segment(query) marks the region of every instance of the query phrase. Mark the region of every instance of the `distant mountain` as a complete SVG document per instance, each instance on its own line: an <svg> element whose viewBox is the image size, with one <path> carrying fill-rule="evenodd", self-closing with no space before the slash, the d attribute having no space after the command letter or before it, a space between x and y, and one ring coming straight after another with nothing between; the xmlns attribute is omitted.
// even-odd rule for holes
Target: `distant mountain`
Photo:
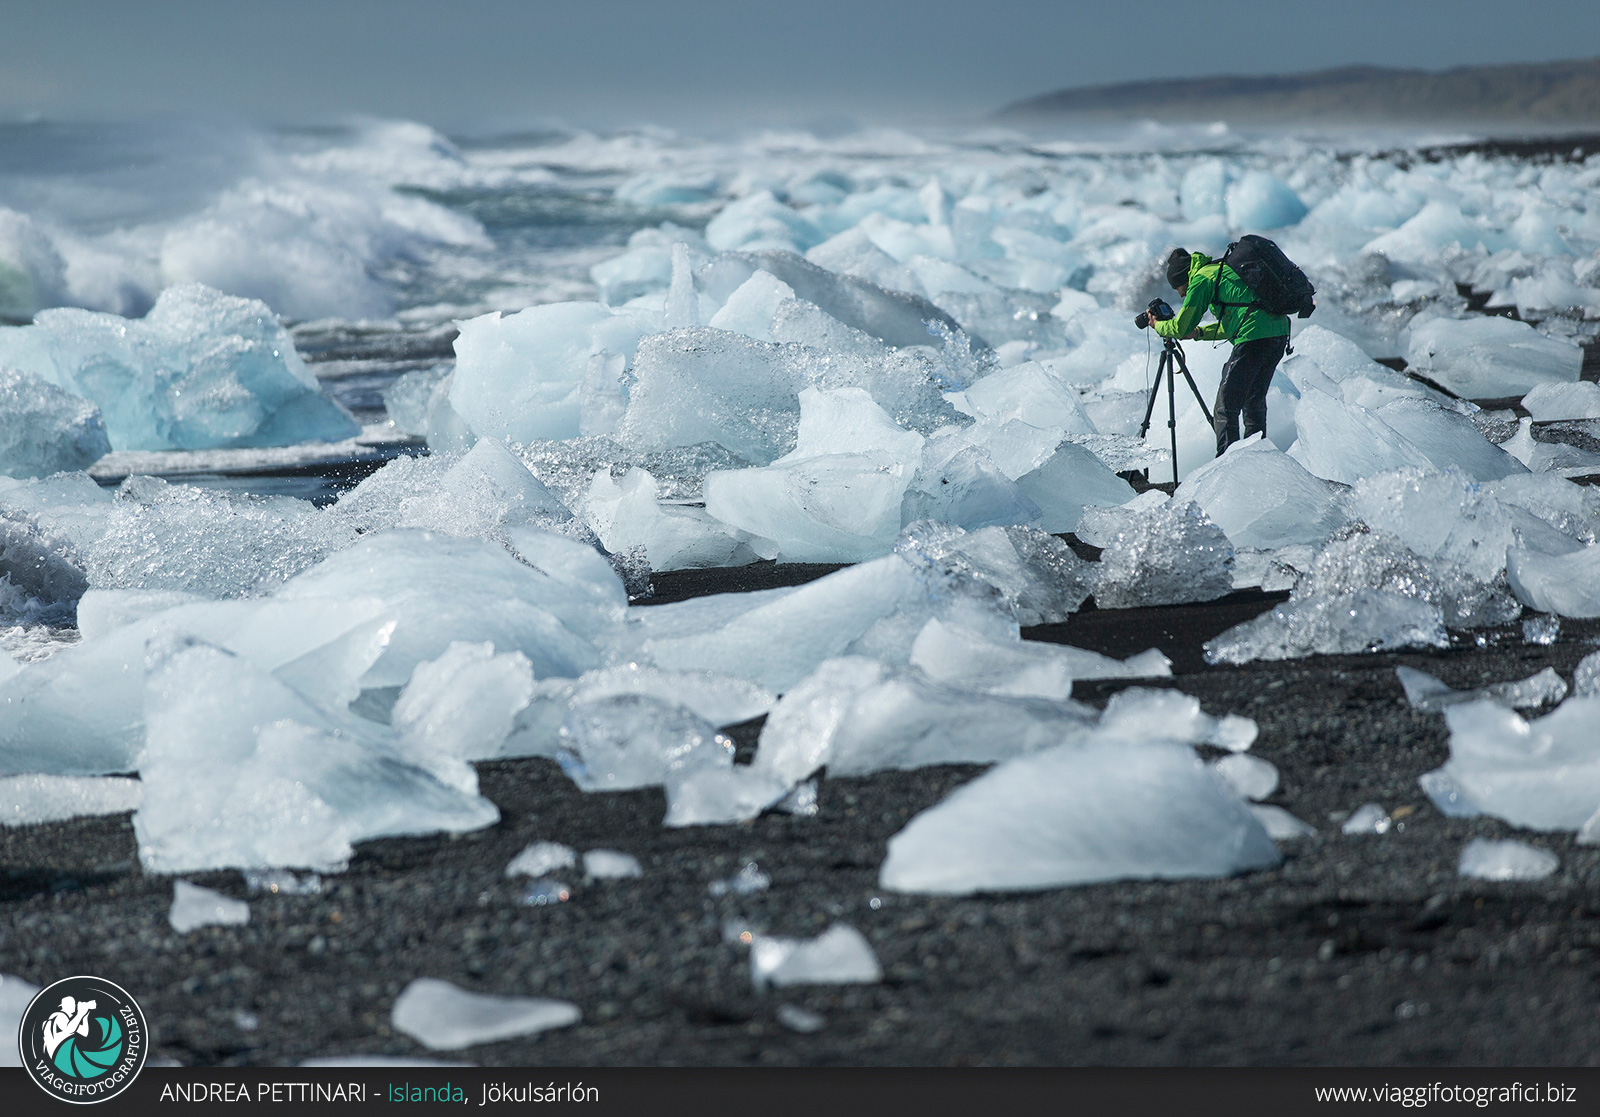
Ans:
<svg viewBox="0 0 1600 1117"><path fill-rule="evenodd" d="M1062 120L1150 119L1273 123L1400 122L1420 123L1473 122L1542 126L1600 124L1600 58L1549 63L1463 67L1437 72L1356 66L1293 75L1231 76L1135 82L1066 89L1010 104L996 115L999 119L1020 123Z"/></svg>

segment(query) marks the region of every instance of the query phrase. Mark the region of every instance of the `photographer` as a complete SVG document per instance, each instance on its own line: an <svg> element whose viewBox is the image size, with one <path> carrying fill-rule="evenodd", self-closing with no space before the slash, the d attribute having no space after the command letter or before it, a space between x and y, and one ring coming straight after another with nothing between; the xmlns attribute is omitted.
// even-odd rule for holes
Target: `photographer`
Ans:
<svg viewBox="0 0 1600 1117"><path fill-rule="evenodd" d="M1185 300L1174 317L1165 321L1151 320L1149 325L1164 337L1179 339L1229 340L1234 348L1223 369L1213 416L1219 456L1240 437L1239 416L1243 412L1244 438L1265 430L1266 397L1273 373L1287 349L1291 323L1286 315L1271 313L1256 304L1256 296L1233 269L1201 253L1178 248L1170 254L1166 267L1167 281ZM1200 319L1209 308L1215 312L1219 321L1200 327Z"/></svg>

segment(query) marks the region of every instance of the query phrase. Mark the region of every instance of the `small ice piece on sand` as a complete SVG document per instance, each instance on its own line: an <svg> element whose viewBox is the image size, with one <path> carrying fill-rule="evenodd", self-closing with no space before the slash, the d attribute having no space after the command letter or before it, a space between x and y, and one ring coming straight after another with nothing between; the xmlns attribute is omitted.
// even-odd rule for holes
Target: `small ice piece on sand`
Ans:
<svg viewBox="0 0 1600 1117"><path fill-rule="evenodd" d="M1462 876L1486 880L1503 881L1540 880L1549 876L1559 868L1559 859L1555 854L1516 840L1492 840L1476 838L1467 844L1461 855L1458 870Z"/></svg>
<svg viewBox="0 0 1600 1117"><path fill-rule="evenodd" d="M1346 820L1341 828L1343 833L1349 835L1385 834L1392 828L1392 819L1381 805L1374 803L1366 803L1354 811Z"/></svg>
<svg viewBox="0 0 1600 1117"><path fill-rule="evenodd" d="M1544 646L1554 644L1560 633L1560 618L1556 616L1541 616L1525 619L1522 623L1523 638L1526 643Z"/></svg>
<svg viewBox="0 0 1600 1117"><path fill-rule="evenodd" d="M139 780L116 777L79 777L36 774L0 778L0 825L21 826L88 816L114 814L137 809L143 796L143 786Z"/></svg>
<svg viewBox="0 0 1600 1117"><path fill-rule="evenodd" d="M1572 687L1574 695L1587 697L1592 696L1600 696L1600 651L1590 654L1580 661L1574 670Z"/></svg>
<svg viewBox="0 0 1600 1117"><path fill-rule="evenodd" d="M709 894L715 898L730 894L744 896L765 890L770 887L771 879L769 875L761 871L757 862L752 861L745 864L738 873L724 880L713 881L708 887Z"/></svg>
<svg viewBox="0 0 1600 1117"><path fill-rule="evenodd" d="M432 1050L453 1050L572 1025L583 1016L577 1006L562 1000L515 996L498 996L472 993L440 979L421 978L411 981L396 1000L391 1015L392 1026Z"/></svg>
<svg viewBox="0 0 1600 1117"><path fill-rule="evenodd" d="M297 874L289 870L279 869L263 870L245 870L242 875L249 890L253 893L265 893L277 895L313 895L322 893L322 879L317 873Z"/></svg>
<svg viewBox="0 0 1600 1117"><path fill-rule="evenodd" d="M775 1013L778 1022L790 1030L800 1034L811 1034L821 1030L826 1024L825 1018L821 1015L796 1005L786 1003L779 1006Z"/></svg>
<svg viewBox="0 0 1600 1117"><path fill-rule="evenodd" d="M1403 666L1395 669L1411 706L1422 712L1439 712L1451 706L1487 699L1511 708L1526 708L1558 703L1568 694L1568 685L1553 668L1547 668L1523 680L1499 683L1471 690L1454 690L1427 673Z"/></svg>
<svg viewBox="0 0 1600 1117"><path fill-rule="evenodd" d="M1600 799L1600 743L1594 728L1600 716L1600 697L1568 698L1552 712L1531 721L1497 704L1481 702L1451 707L1445 711L1451 755L1443 770L1461 787L1467 800L1484 812L1520 827L1537 830L1575 830L1594 814Z"/></svg>
<svg viewBox="0 0 1600 1117"><path fill-rule="evenodd" d="M444 1061L421 1058L375 1054L351 1054L315 1057L303 1060L297 1065L301 1068L368 1068L391 1067L438 1067L443 1068L470 1067L478 1065L467 1062Z"/></svg>
<svg viewBox="0 0 1600 1117"><path fill-rule="evenodd" d="M605 849L594 849L584 853L582 858L583 868L586 876L592 879L614 879L640 877L642 873L642 866L636 858L620 851Z"/></svg>
<svg viewBox="0 0 1600 1117"><path fill-rule="evenodd" d="M576 863L576 852L569 847L559 843L548 841L537 841L527 846L506 866L505 875L509 877L524 875L531 877L543 877L554 871L573 867Z"/></svg>
<svg viewBox="0 0 1600 1117"><path fill-rule="evenodd" d="M248 924L250 916L249 903L233 899L215 891L179 879L174 885L174 899L169 914L169 922L181 935L204 926L214 925L227 926Z"/></svg>
<svg viewBox="0 0 1600 1117"><path fill-rule="evenodd" d="M756 988L808 984L871 984L881 981L882 969L870 944L862 933L848 924L836 923L819 937L808 940L761 936L755 936L751 946L750 967L752 981Z"/></svg>
<svg viewBox="0 0 1600 1117"><path fill-rule="evenodd" d="M1439 768L1420 775L1417 782L1439 811L1447 817L1460 818L1478 817L1483 813L1468 799L1464 790L1445 768Z"/></svg>
<svg viewBox="0 0 1600 1117"><path fill-rule="evenodd" d="M1440 609L1427 603L1392 593L1359 589L1354 593L1325 597L1317 596L1285 602L1259 617L1235 626L1204 645L1206 662L1240 664L1256 660L1282 660L1318 654L1355 654L1408 647L1448 647L1449 641Z"/></svg>
<svg viewBox="0 0 1600 1117"><path fill-rule="evenodd" d="M8 1037L18 1034L23 1013L39 991L38 987L18 977L7 974L0 974L0 1035ZM9 1042L0 1042L0 1067L21 1067L20 1055L17 1045Z"/></svg>
<svg viewBox="0 0 1600 1117"><path fill-rule="evenodd" d="M1252 813L1274 841L1296 840L1317 835L1316 829L1298 818L1283 808L1266 804L1252 804L1250 808Z"/></svg>
<svg viewBox="0 0 1600 1117"><path fill-rule="evenodd" d="M1236 752L1212 763L1213 769L1221 776L1244 798L1254 801L1266 799L1278 788L1279 774L1275 766L1266 760Z"/></svg>

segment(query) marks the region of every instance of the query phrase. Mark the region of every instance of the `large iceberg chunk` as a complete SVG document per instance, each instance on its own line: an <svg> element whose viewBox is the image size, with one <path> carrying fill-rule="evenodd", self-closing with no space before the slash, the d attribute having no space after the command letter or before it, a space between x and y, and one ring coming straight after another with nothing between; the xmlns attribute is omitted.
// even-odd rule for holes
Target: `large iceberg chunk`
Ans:
<svg viewBox="0 0 1600 1117"><path fill-rule="evenodd" d="M1544 336L1526 323L1496 316L1483 316L1464 319L1437 318L1411 325L1407 361L1410 366L1458 395L1470 399L1523 396L1541 383L1578 381L1582 363L1582 349L1569 341Z"/></svg>
<svg viewBox="0 0 1600 1117"><path fill-rule="evenodd" d="M1232 591L1232 548L1222 529L1212 522L1195 503L1171 501L1134 520L1117 532L1102 551L1099 577L1094 590L1096 604L1103 608L1130 608L1214 600Z"/></svg>
<svg viewBox="0 0 1600 1117"><path fill-rule="evenodd" d="M112 447L121 450L198 449L233 446L274 446L310 440L338 441L360 433L350 415L326 397L270 308L257 300L231 297L197 283L165 289L144 319L130 320L115 315L68 308L41 311L33 326L0 328L0 365L20 369L99 406Z"/></svg>
<svg viewBox="0 0 1600 1117"><path fill-rule="evenodd" d="M1275 866L1281 860L1274 844L1244 801L1185 745L1155 743L1133 746L1116 741L1056 748L1007 762L955 792L940 804L920 814L889 841L889 851L880 871L880 884L896 891L950 894L1041 889L1119 879L1213 877Z"/></svg>
<svg viewBox="0 0 1600 1117"><path fill-rule="evenodd" d="M1509 623L1522 613L1502 578L1484 583L1458 564L1442 558L1424 559L1386 532L1349 529L1331 540L1318 552L1302 578L1293 586L1295 599L1348 595L1364 590L1375 590L1413 598L1441 609L1446 626L1463 629Z"/></svg>
<svg viewBox="0 0 1600 1117"><path fill-rule="evenodd" d="M1344 522L1333 487L1306 471L1302 466L1261 436L1232 444L1224 455L1187 475L1173 497L1178 502L1192 501L1227 534L1229 541L1237 548L1274 549L1296 543L1319 543Z"/></svg>
<svg viewBox="0 0 1600 1117"><path fill-rule="evenodd" d="M1507 553L1506 577L1518 599L1532 608L1562 616L1583 618L1600 616L1600 545L1590 545L1569 554L1553 555L1514 546Z"/></svg>
<svg viewBox="0 0 1600 1117"><path fill-rule="evenodd" d="M30 373L0 366L0 473L16 477L44 477L58 472L83 470L112 449L98 407Z"/></svg>
<svg viewBox="0 0 1600 1117"><path fill-rule="evenodd" d="M990 527L968 532L947 524L920 522L909 525L894 546L897 554L916 566L944 577L965 578L991 587L999 593L1018 624L1025 626L1063 622L1078 609L1094 588L1096 567L1078 558L1066 544L1047 533L1027 527Z"/></svg>

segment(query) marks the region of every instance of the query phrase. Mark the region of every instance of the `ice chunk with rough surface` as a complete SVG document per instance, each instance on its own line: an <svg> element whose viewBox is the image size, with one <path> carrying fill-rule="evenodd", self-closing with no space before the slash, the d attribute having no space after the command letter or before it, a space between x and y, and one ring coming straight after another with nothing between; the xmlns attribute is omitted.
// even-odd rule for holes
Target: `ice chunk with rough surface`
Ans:
<svg viewBox="0 0 1600 1117"><path fill-rule="evenodd" d="M1475 399L1523 396L1541 383L1577 382L1582 367L1582 350L1570 341L1544 336L1526 323L1498 316L1476 316L1464 319L1435 318L1410 327L1406 357L1409 367L1462 397Z"/></svg>
<svg viewBox="0 0 1600 1117"><path fill-rule="evenodd" d="M712 328L739 333L758 340L770 342L775 340L772 334L773 319L779 305L786 300L794 298L794 292L790 287L764 270L757 270L729 296L727 300L707 324Z"/></svg>
<svg viewBox="0 0 1600 1117"><path fill-rule="evenodd" d="M598 303L570 302L534 306L509 316L494 312L459 323L460 333L453 346L457 357L450 390L449 403L477 434L517 442L578 437L583 389L590 360L598 354L616 354L631 362L643 336L661 330L660 315L629 308L614 310Z"/></svg>
<svg viewBox="0 0 1600 1117"><path fill-rule="evenodd" d="M872 984L882 980L882 969L868 939L849 924L836 923L815 939L803 940L769 936L756 936L751 943L750 964L751 981L755 987L819 984Z"/></svg>
<svg viewBox="0 0 1600 1117"><path fill-rule="evenodd" d="M953 577L972 579L999 591L1019 625L1027 626L1062 622L1075 612L1092 591L1095 567L1076 556L1064 542L1045 532L1024 526L990 527L968 532L952 525L924 521L907 526L895 544L896 554L917 567Z"/></svg>
<svg viewBox="0 0 1600 1117"><path fill-rule="evenodd" d="M1447 627L1470 628L1508 623L1520 615L1521 608L1502 579L1481 582L1456 563L1440 558L1424 559L1386 532L1350 530L1327 543L1319 552L1304 575L1294 586L1294 599L1326 598L1372 590L1401 595L1440 608Z"/></svg>
<svg viewBox="0 0 1600 1117"><path fill-rule="evenodd" d="M988 891L1032 890L1118 879L1213 877L1275 866L1281 859L1270 837L1244 802L1186 746L1160 743L1132 746L1116 740L1081 746L1065 746L1010 761L957 790L938 805L921 813L889 841L888 855L880 871L880 885L897 891L960 894Z"/></svg>
<svg viewBox="0 0 1600 1117"><path fill-rule="evenodd" d="M1574 420L1600 418L1600 384L1587 381L1546 383L1538 385L1522 399L1522 405L1534 421Z"/></svg>
<svg viewBox="0 0 1600 1117"><path fill-rule="evenodd" d="M421 977L410 982L395 1001L391 1014L391 1026L432 1050L455 1050L572 1025L583 1017L577 1006L565 1001L545 998L488 995L469 992L443 980Z"/></svg>
<svg viewBox="0 0 1600 1117"><path fill-rule="evenodd" d="M0 473L16 477L44 477L55 473L85 469L112 449L98 409L91 403L33 375L0 366Z"/></svg>
<svg viewBox="0 0 1600 1117"><path fill-rule="evenodd" d="M493 643L452 642L440 658L418 664L392 708L390 722L408 749L419 756L437 752L463 761L497 757L520 711L527 706L534 692L534 677L528 658L518 651L495 655Z"/></svg>
<svg viewBox="0 0 1600 1117"><path fill-rule="evenodd" d="M148 450L287 445L305 441L336 441L356 436L360 429L348 412L327 398L270 308L260 301L229 296L196 283L166 288L143 320L65 307L40 312L32 326L0 328L0 365L20 369L99 406L113 449Z"/></svg>
<svg viewBox="0 0 1600 1117"><path fill-rule="evenodd" d="M1550 876L1559 868L1559 858L1553 853L1516 840L1492 840L1475 837L1464 848L1459 860L1458 871L1462 876L1485 880L1500 881L1540 880Z"/></svg>
<svg viewBox="0 0 1600 1117"><path fill-rule="evenodd" d="M1404 468L1359 479L1349 495L1351 509L1372 528L1388 532L1424 558L1442 558L1458 564L1479 581L1491 581L1506 564L1506 548L1515 541L1514 520L1506 507L1487 490L1459 472Z"/></svg>
<svg viewBox="0 0 1600 1117"><path fill-rule="evenodd" d="M1064 700L1069 697L1073 686L1069 654L1049 645L1017 641L1006 643L992 642L981 633L948 624L933 618L923 627L911 649L910 663L937 681L970 690L996 694Z"/></svg>
<svg viewBox="0 0 1600 1117"><path fill-rule="evenodd" d="M1133 608L1214 600L1232 591L1232 547L1223 531L1196 504L1171 502L1133 521L1110 540L1101 555L1099 577L1094 590L1096 604L1102 608Z"/></svg>
<svg viewBox="0 0 1600 1117"><path fill-rule="evenodd" d="M1015 477L1017 487L1041 510L1037 528L1045 532L1058 533L1075 530L1087 509L1119 506L1134 497L1134 491L1123 478L1119 477L1089 448L1071 441L1059 442L1040 464Z"/></svg>
<svg viewBox="0 0 1600 1117"><path fill-rule="evenodd" d="M121 813L137 809L142 798L143 787L138 780L114 777L82 777L47 775L27 775L0 779L0 825L21 826L81 817Z"/></svg>
<svg viewBox="0 0 1600 1117"><path fill-rule="evenodd" d="M1441 712L1448 707L1474 701L1489 700L1514 708L1525 708L1558 703L1567 696L1568 685L1553 668L1547 668L1523 680L1493 684L1469 690L1455 690L1427 673L1401 665L1395 669L1411 707L1426 712Z"/></svg>
<svg viewBox="0 0 1600 1117"><path fill-rule="evenodd" d="M660 785L675 771L704 768L726 768L733 763L734 744L704 720L682 706L641 693L590 698L572 705L560 730L560 758L569 777L584 791L612 791Z"/></svg>
<svg viewBox="0 0 1600 1117"><path fill-rule="evenodd" d="M1506 552L1506 576L1518 599L1530 608L1567 617L1587 618L1600 616L1600 545L1592 545L1560 556L1514 546Z"/></svg>
<svg viewBox="0 0 1600 1117"><path fill-rule="evenodd" d="M1430 457L1372 411L1310 387L1303 391L1294 411L1296 440L1287 453L1316 477L1351 485L1361 478L1400 467L1432 467Z"/></svg>
<svg viewBox="0 0 1600 1117"><path fill-rule="evenodd" d="M1278 788L1279 776L1277 768L1266 760L1244 754L1233 754L1214 761L1211 766L1243 797L1250 800L1262 800L1268 798Z"/></svg>
<svg viewBox="0 0 1600 1117"><path fill-rule="evenodd" d="M498 820L497 808L477 795L476 773L461 761L432 756L425 767L406 761L378 727L366 728L353 717L337 717L315 707L283 683L218 647L182 642L177 647L154 648L146 686L146 752L139 769L146 793L133 822L146 872L182 872L206 869L301 866L327 871L345 865L355 841L381 836L475 830Z"/></svg>
<svg viewBox="0 0 1600 1117"><path fill-rule="evenodd" d="M1447 817L1479 817L1483 812L1467 798L1465 791L1444 768L1427 772L1418 777L1418 785L1428 796L1438 810Z"/></svg>
<svg viewBox="0 0 1600 1117"><path fill-rule="evenodd" d="M1206 662L1241 664L1257 660L1281 660L1317 654L1353 654L1410 647L1449 647L1449 640L1440 611L1426 602L1383 591L1359 590L1348 594L1305 597L1280 604L1261 616L1233 627L1205 644Z"/></svg>
<svg viewBox="0 0 1600 1117"><path fill-rule="evenodd" d="M1429 400L1412 397L1401 397L1381 406L1374 414L1414 447L1438 470L1457 469L1477 481L1491 481L1527 472L1525 464L1487 439L1469 417Z"/></svg>
<svg viewBox="0 0 1600 1117"><path fill-rule="evenodd" d="M604 546L614 555L642 549L651 569L663 571L744 565L759 558L752 544L770 557L775 548L766 540L754 541L746 532L717 520L700 508L665 506L660 503L660 488L652 474L635 466L623 478L619 486L604 469L595 473L584 504L585 516Z"/></svg>
<svg viewBox="0 0 1600 1117"><path fill-rule="evenodd" d="M1516 826L1540 830L1577 830L1600 806L1600 740L1592 730L1600 713L1600 697L1571 697L1546 716L1530 721L1501 705L1486 701L1453 706L1445 711L1451 756L1442 769L1471 804Z"/></svg>
<svg viewBox="0 0 1600 1117"><path fill-rule="evenodd" d="M1600 697L1600 652L1594 652L1584 657L1574 669L1572 687L1574 695L1582 697Z"/></svg>
<svg viewBox="0 0 1600 1117"><path fill-rule="evenodd" d="M506 866L505 873L507 877L522 875L538 878L559 870L575 867L577 854L570 847L550 841L538 841L527 846Z"/></svg>
<svg viewBox="0 0 1600 1117"><path fill-rule="evenodd" d="M250 917L249 903L179 879L174 885L174 898L168 916L170 925L181 934L206 926L231 926L248 924Z"/></svg>
<svg viewBox="0 0 1600 1117"><path fill-rule="evenodd" d="M1227 453L1187 475L1173 497L1176 502L1194 501L1227 535L1231 543L1238 548L1273 549L1296 543L1319 543L1345 521L1331 485L1313 475L1261 436L1230 445Z"/></svg>

